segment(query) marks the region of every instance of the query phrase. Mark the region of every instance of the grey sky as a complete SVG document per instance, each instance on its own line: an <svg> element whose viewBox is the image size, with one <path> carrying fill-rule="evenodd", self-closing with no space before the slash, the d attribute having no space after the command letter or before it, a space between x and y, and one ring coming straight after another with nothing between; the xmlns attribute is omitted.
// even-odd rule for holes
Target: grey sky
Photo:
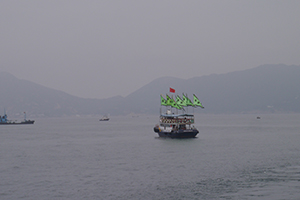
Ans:
<svg viewBox="0 0 300 200"><path fill-rule="evenodd" d="M0 71L10 72L18 78L29 80L48 87L61 90L76 96L92 98L105 98L117 95L125 96L155 79L164 76L172 76L186 79L191 77L207 75L214 73L223 73L251 68L264 64L300 64L300 1L218 1L212 0L208 1L194 0L181 1L175 0L121 0L117 1L111 0L104 1L98 0L47 0L43 1L35 0L0 0L0 7Z"/></svg>

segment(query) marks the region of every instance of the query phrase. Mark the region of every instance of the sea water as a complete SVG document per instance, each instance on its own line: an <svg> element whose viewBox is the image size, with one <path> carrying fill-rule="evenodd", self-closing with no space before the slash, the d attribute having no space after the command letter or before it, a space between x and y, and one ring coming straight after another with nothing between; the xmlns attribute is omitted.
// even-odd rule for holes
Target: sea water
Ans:
<svg viewBox="0 0 300 200"><path fill-rule="evenodd" d="M110 121L101 122L95 117L87 117L36 119L35 125L0 126L0 200L13 199L105 199L279 199L300 199L300 114L278 114L260 115L260 120L254 115L218 115L198 114L195 120L195 125L200 131L196 139L168 139L158 138L152 127L158 122L158 116L133 116L111 117Z"/></svg>

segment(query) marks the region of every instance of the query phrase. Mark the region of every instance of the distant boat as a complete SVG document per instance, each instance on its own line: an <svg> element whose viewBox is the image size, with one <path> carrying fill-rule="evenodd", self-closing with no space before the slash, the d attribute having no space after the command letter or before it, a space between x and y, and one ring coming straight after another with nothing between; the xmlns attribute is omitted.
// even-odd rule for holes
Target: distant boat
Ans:
<svg viewBox="0 0 300 200"><path fill-rule="evenodd" d="M26 114L24 111L24 120L20 122L9 120L7 118L7 114L5 114L2 116L0 116L0 125L15 125L30 124L34 124L35 121L33 120L27 120L26 118Z"/></svg>
<svg viewBox="0 0 300 200"><path fill-rule="evenodd" d="M98 121L109 121L110 118L106 115L105 115Z"/></svg>

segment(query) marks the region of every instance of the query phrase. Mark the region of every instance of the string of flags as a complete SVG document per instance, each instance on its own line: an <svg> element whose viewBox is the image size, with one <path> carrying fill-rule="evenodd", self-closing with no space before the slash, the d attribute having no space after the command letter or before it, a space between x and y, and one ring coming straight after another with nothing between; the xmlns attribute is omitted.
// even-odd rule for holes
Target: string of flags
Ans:
<svg viewBox="0 0 300 200"><path fill-rule="evenodd" d="M193 107L199 107L204 108L204 107L198 98L194 93L193 96L193 102L186 96L188 95L183 94L182 99L178 94L175 98L175 100L168 95L166 95L166 99L162 96L164 95L160 95L161 99L161 105L164 106L170 106L181 110L184 107L192 106ZM175 93L175 89L171 88L170 87L170 92L173 93Z"/></svg>

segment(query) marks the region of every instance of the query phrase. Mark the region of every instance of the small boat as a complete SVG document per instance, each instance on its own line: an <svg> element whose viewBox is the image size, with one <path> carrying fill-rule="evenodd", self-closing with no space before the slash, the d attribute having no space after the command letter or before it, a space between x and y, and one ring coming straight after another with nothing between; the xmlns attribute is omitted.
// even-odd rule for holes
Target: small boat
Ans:
<svg viewBox="0 0 300 200"><path fill-rule="evenodd" d="M105 115L98 121L109 121L110 118L106 115Z"/></svg>
<svg viewBox="0 0 300 200"><path fill-rule="evenodd" d="M0 116L0 125L17 125L30 124L34 124L35 121L33 120L27 120L26 118L26 114L24 111L24 120L20 122L9 120L7 118L7 114L5 114L2 116Z"/></svg>

